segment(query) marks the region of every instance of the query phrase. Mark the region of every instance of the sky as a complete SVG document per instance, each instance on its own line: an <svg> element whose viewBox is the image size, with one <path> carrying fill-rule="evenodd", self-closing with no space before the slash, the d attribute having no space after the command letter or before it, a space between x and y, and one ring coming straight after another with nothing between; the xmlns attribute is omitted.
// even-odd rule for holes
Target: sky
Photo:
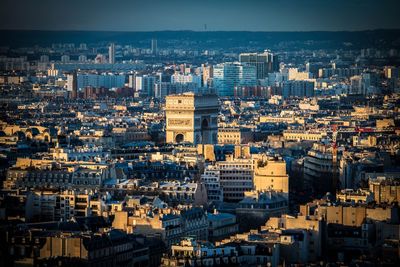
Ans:
<svg viewBox="0 0 400 267"><path fill-rule="evenodd" d="M400 28L399 12L400 8L400 0L244 0L111 0L107 1L97 0L0 0L0 29L47 30L86 30L109 31L146 31L183 30L204 31L206 23L208 31L325 31L387 29Z"/></svg>

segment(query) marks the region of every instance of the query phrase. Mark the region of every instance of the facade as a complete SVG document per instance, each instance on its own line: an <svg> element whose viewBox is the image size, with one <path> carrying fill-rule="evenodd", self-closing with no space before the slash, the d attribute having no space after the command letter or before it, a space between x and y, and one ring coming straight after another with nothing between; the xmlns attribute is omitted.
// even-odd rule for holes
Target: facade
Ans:
<svg viewBox="0 0 400 267"><path fill-rule="evenodd" d="M236 234L239 230L239 226L236 221L236 216L232 214L228 213L221 213L216 212L212 213L208 213L207 216L209 222L208 235L209 240L212 241L220 240L224 238L233 234Z"/></svg>
<svg viewBox="0 0 400 267"><path fill-rule="evenodd" d="M263 191L264 190L274 190L278 192L282 192L289 199L289 178L286 172L286 162L281 158L275 158L269 157L265 162L261 162L256 165L254 176L254 186L255 190Z"/></svg>
<svg viewBox="0 0 400 267"><path fill-rule="evenodd" d="M197 183L171 182L161 182L159 185L159 193L161 198L166 202L174 206L180 204L189 204L202 205L206 204L208 199L207 194L208 192L205 185L201 183Z"/></svg>
<svg viewBox="0 0 400 267"><path fill-rule="evenodd" d="M78 82L77 73L75 72L71 73L73 74L68 74L67 77L67 90L70 92L71 96L72 99L76 99L78 96Z"/></svg>
<svg viewBox="0 0 400 267"><path fill-rule="evenodd" d="M283 136L285 141L304 141L302 140L309 141L319 141L323 138L327 136L326 132L319 131L301 130L284 130L283 132Z"/></svg>
<svg viewBox="0 0 400 267"><path fill-rule="evenodd" d="M296 230L305 231L304 238L303 251L300 247L296 249L292 248L287 251L281 251L280 256L284 259L293 259L294 254L298 258L293 262L304 262L302 263L317 261L323 254L323 235L324 225L321 219L308 216L300 215L296 217L288 215L283 215L279 217L273 217L268 220L265 225L261 227L261 230L276 231L280 231L287 234L291 230ZM287 248L291 247L288 242L288 238L281 238L279 242L284 242ZM291 239L289 243L294 243Z"/></svg>
<svg viewBox="0 0 400 267"><path fill-rule="evenodd" d="M199 207L184 209L181 210L168 208L159 208L153 211L152 207L138 206L134 210L126 211L116 211L114 220L112 225L114 228L123 230L130 233L142 234L148 236L157 236L162 239L167 246L170 246L178 242L182 237L189 236L193 236L198 240L208 240L208 221L206 213Z"/></svg>
<svg viewBox="0 0 400 267"><path fill-rule="evenodd" d="M35 221L67 221L75 217L102 216L106 208L104 203L99 194L91 192L80 192L77 190L67 190L62 192L38 191L29 192L27 195L26 204L26 221L30 222Z"/></svg>
<svg viewBox="0 0 400 267"><path fill-rule="evenodd" d="M52 155L54 160L59 160L67 162L70 161L100 161L100 159L105 159L110 158L110 152L105 150L100 146L95 146L87 146L71 148L56 148L52 151Z"/></svg>
<svg viewBox="0 0 400 267"><path fill-rule="evenodd" d="M148 75L143 75L139 76L136 76L135 79L135 90L137 93L138 91L140 95L145 96L151 97L154 96L155 87L156 79L154 76Z"/></svg>
<svg viewBox="0 0 400 267"><path fill-rule="evenodd" d="M223 127L218 129L218 144L246 144L253 141L253 133L250 128L227 128Z"/></svg>
<svg viewBox="0 0 400 267"><path fill-rule="evenodd" d="M178 83L182 84L191 83L198 88L201 88L202 86L202 77L194 74L184 74L176 73L171 76L171 83Z"/></svg>
<svg viewBox="0 0 400 267"><path fill-rule="evenodd" d="M383 176L380 176L375 179L369 179L369 190L373 193L374 199L378 204L382 203L386 203L390 204L395 202L399 203L400 201L400 183L399 179L391 178Z"/></svg>
<svg viewBox="0 0 400 267"><path fill-rule="evenodd" d="M144 239L133 235L129 235L118 230L112 230L105 233L86 233L80 232L77 223L64 223L65 228L72 227L73 231L69 230L41 230L31 229L22 233L10 233L10 237L6 240L9 245L10 253L9 257L14 260L14 265L19 266L65 266L72 265L88 267L113 266L148 266L149 262L149 246L144 243Z"/></svg>
<svg viewBox="0 0 400 267"><path fill-rule="evenodd" d="M323 196L328 192L335 193L338 185L338 165L339 164L335 163L334 150L331 146L327 146L322 144L315 143L312 148L304 159L304 180L306 188L312 188L315 194L319 196Z"/></svg>
<svg viewBox="0 0 400 267"><path fill-rule="evenodd" d="M124 87L126 78L125 75L119 75L99 74L79 74L77 77L77 87L81 89L88 87L92 87L97 88L101 87L108 88L119 88Z"/></svg>
<svg viewBox="0 0 400 267"><path fill-rule="evenodd" d="M205 186L207 190L207 194L208 202L222 202L223 200L223 190L221 186L220 179L220 173L218 170L214 170L210 165L204 172L205 173L201 175L201 181Z"/></svg>
<svg viewBox="0 0 400 267"><path fill-rule="evenodd" d="M6 179L3 183L3 187L6 189L29 188L36 187L52 186L53 187L66 186L72 183L72 178L73 172L67 168L56 168L50 169L45 172L39 169L26 169L18 167L13 167L8 170Z"/></svg>
<svg viewBox="0 0 400 267"><path fill-rule="evenodd" d="M191 238L186 238L178 244L172 246L170 254L163 255L161 266L165 267L170 266L177 266L175 267L183 266L213 266L217 264L222 264L224 263L231 266L239 266L238 259L238 253L235 247L226 246L220 247L215 247L211 244L206 242L197 241Z"/></svg>
<svg viewBox="0 0 400 267"><path fill-rule="evenodd" d="M240 230L248 230L257 228L263 224L271 217L275 217L280 216L288 212L288 201L286 196L282 193L274 191L268 190L270 191L254 191L246 192L244 198L238 203L238 207L236 209L236 214L240 225L242 229Z"/></svg>
<svg viewBox="0 0 400 267"><path fill-rule="evenodd" d="M279 62L276 55L267 50L262 53L241 53L239 56L239 61L242 63L246 63L252 65L256 67L256 78L259 79L264 79L268 77L268 73L274 72L278 71L279 67Z"/></svg>
<svg viewBox="0 0 400 267"><path fill-rule="evenodd" d="M210 66L202 65L202 87L209 87L213 77L213 67L211 64Z"/></svg>
<svg viewBox="0 0 400 267"><path fill-rule="evenodd" d="M193 93L187 93L179 95L171 95L166 97L166 143L177 143L188 142L195 145L200 144L215 144L217 141L217 119L219 107L217 97L214 95L197 95Z"/></svg>
<svg viewBox="0 0 400 267"><path fill-rule="evenodd" d="M312 202L300 207L301 214L310 217L319 218L326 222L325 233L325 243L328 249L325 254L330 255L340 252L347 258L355 253L367 253L384 244L391 246L390 239L398 239L399 233L399 214L397 205L380 205L356 203L334 203L323 199Z"/></svg>
<svg viewBox="0 0 400 267"><path fill-rule="evenodd" d="M237 202L243 199L246 192L253 190L254 182L253 184L254 165L252 159L233 159L235 160L224 161L220 161L216 162L215 169L219 171L219 178L221 186L223 190L223 200L226 202Z"/></svg>
<svg viewBox="0 0 400 267"><path fill-rule="evenodd" d="M351 189L345 189L338 192L336 193L336 197L337 201L341 202L362 203L366 204L370 203L374 201L374 195L371 191L362 189L355 190Z"/></svg>
<svg viewBox="0 0 400 267"><path fill-rule="evenodd" d="M7 189L13 189L36 188L40 189L44 188L49 189L62 189L79 188L83 190L98 189L102 186L104 180L108 179L113 175L115 169L107 164L94 163L90 162L82 162L78 164L74 162L68 162L58 163L54 161L23 159L19 159L16 164L7 171L6 179L3 183L3 187Z"/></svg>
<svg viewBox="0 0 400 267"><path fill-rule="evenodd" d="M152 39L151 42L151 52L154 56L155 55L158 53L157 40L158 39Z"/></svg>
<svg viewBox="0 0 400 267"><path fill-rule="evenodd" d="M109 47L109 62L110 64L114 64L115 62L115 44L113 43L111 43Z"/></svg>
<svg viewBox="0 0 400 267"><path fill-rule="evenodd" d="M286 74L284 75L287 75L287 79L290 80L308 80L312 78L312 74L309 72L304 72L298 71L298 68L286 68L288 69L283 69L282 72Z"/></svg>
<svg viewBox="0 0 400 267"><path fill-rule="evenodd" d="M213 69L213 86L216 90L218 95L223 97L226 96L234 96L234 88L237 86L257 86L257 80L256 67L246 63L232 62L234 63L224 63L215 65Z"/></svg>
<svg viewBox="0 0 400 267"><path fill-rule="evenodd" d="M176 245L172 246L171 251L163 256L161 266L165 267L168 266L224 266L270 266L274 267L278 266L279 260L279 246L271 244L259 244L241 241L222 244L215 246L210 243L197 241L191 238L186 238Z"/></svg>
<svg viewBox="0 0 400 267"><path fill-rule="evenodd" d="M282 96L283 98L296 97L310 97L314 96L314 82L310 81L296 80L290 80L292 81L287 81L282 83Z"/></svg>

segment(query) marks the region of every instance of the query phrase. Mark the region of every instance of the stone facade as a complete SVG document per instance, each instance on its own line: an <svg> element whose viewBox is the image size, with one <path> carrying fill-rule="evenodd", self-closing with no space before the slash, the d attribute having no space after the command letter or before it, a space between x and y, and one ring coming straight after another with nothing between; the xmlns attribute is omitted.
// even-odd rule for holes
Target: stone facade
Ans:
<svg viewBox="0 0 400 267"><path fill-rule="evenodd" d="M195 144L213 144L217 143L217 136L218 128L217 124L219 107L217 96L213 95L196 95L193 93L186 93L184 94L166 96L166 143L180 143L187 142Z"/></svg>

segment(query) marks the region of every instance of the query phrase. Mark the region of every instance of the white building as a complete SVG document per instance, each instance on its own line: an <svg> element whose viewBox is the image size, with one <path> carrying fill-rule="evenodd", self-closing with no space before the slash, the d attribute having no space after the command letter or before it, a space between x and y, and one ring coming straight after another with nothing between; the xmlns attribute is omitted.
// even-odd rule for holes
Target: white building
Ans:
<svg viewBox="0 0 400 267"><path fill-rule="evenodd" d="M102 87L109 88L117 88L124 87L126 78L125 75L103 74L79 74L77 78L77 80L78 88L82 89L89 86L91 87L98 88Z"/></svg>
<svg viewBox="0 0 400 267"><path fill-rule="evenodd" d="M110 64L114 64L115 62L115 44L113 43L111 43L109 47L109 62Z"/></svg>
<svg viewBox="0 0 400 267"><path fill-rule="evenodd" d="M201 183L202 183L206 186L207 192L208 202L217 201L223 201L223 190L220 183L220 173L218 170L214 170L210 165L201 176Z"/></svg>
<svg viewBox="0 0 400 267"><path fill-rule="evenodd" d="M197 75L191 74L182 74L176 73L171 76L171 83L180 83L184 84L191 83L195 84L199 89L202 85L202 77Z"/></svg>
<svg viewBox="0 0 400 267"><path fill-rule="evenodd" d="M254 168L253 159L235 159L231 161L221 161L217 162L214 169L219 171L219 178L221 186L223 190L223 200L229 202L237 202L243 199L246 192L253 190L254 185L253 180Z"/></svg>

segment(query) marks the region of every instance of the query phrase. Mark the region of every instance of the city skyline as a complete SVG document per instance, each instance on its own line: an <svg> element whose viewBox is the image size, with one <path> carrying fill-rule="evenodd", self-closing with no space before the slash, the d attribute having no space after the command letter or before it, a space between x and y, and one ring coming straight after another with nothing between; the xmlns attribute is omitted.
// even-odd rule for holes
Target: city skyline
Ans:
<svg viewBox="0 0 400 267"><path fill-rule="evenodd" d="M270 267L295 266L400 266L400 21L397 14L400 9L400 0L285 0L214 0L193 1L131 0L99 1L91 0L1 0L0 8L0 209L0 266L153 267L239 266Z"/></svg>

